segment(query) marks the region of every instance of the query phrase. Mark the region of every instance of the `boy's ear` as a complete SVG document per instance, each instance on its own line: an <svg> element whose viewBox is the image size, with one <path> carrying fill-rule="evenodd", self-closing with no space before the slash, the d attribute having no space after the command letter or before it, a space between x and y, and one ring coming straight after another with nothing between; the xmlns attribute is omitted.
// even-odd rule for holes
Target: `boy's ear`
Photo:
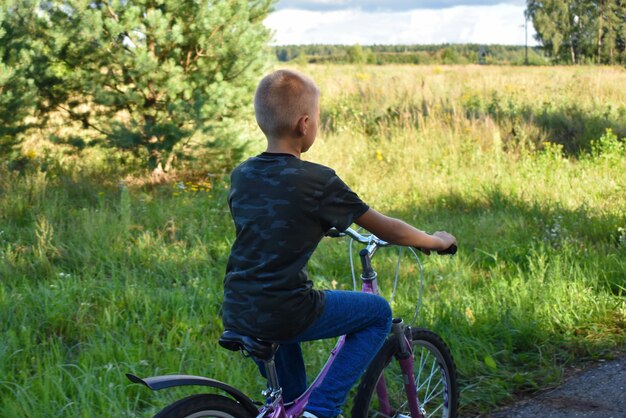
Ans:
<svg viewBox="0 0 626 418"><path fill-rule="evenodd" d="M299 135L302 136L306 135L308 128L309 115L302 115L298 120L296 127L296 129Z"/></svg>

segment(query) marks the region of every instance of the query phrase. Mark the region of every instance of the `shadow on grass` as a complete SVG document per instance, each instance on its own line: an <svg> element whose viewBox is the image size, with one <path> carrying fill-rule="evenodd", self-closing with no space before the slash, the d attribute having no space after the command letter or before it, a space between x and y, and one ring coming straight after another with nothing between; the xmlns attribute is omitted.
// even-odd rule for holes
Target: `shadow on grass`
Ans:
<svg viewBox="0 0 626 418"><path fill-rule="evenodd" d="M616 109L609 105L603 110L590 111L589 109L584 109L575 104L571 104L565 107L556 109L547 104L541 109L526 105L520 109L510 104L506 107L491 103L484 114L478 113L478 115L488 115L498 121L501 127L506 127L511 130L504 136L518 141L528 135L527 130L518 122L522 120L525 124L537 127L546 136L542 138L527 138L532 142L538 143L544 141L560 144L567 155L578 157L592 149L592 141L597 140L605 134L607 129L611 129L619 138L626 138L626 107L622 106Z"/></svg>
<svg viewBox="0 0 626 418"><path fill-rule="evenodd" d="M602 137L609 128L620 138L626 138L626 107L621 105L617 108L610 104L592 109L586 109L575 103L560 107L548 101L541 106L517 103L512 99L494 93L493 97L485 101L479 98L463 103L460 116L457 107L443 100L432 102L425 101L401 106L392 106L382 109L360 110L349 106L326 109L322 114L322 125L327 132L337 132L346 127L361 132L371 138L386 137L381 131L390 127L421 129L423 123L429 119L447 121L453 125L459 123L457 117L461 116L470 121L488 118L495 120L500 128L506 146L512 149L525 142L540 148L543 142L560 143L568 156L579 157L592 149L592 142ZM439 108L436 114L433 108Z"/></svg>
<svg viewBox="0 0 626 418"><path fill-rule="evenodd" d="M473 198L456 194L443 195L412 209L400 208L390 214L428 231L447 230L457 237L460 251L485 268L494 268L498 262L505 262L516 268L527 269L531 252L539 248L544 248L554 254L564 251L576 257L579 264L586 265L592 262L600 263L597 273L598 280L607 284L615 295L623 295L626 291L626 262L623 257L626 250L626 232L620 228L626 225L626 213L600 213L582 207L572 210L557 204L527 202L507 195L497 189L491 189Z"/></svg>

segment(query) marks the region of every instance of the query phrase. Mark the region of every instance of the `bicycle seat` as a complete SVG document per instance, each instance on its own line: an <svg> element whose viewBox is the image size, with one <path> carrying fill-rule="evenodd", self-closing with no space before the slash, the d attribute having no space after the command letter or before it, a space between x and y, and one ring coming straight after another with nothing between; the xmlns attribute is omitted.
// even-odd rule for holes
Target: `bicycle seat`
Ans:
<svg viewBox="0 0 626 418"><path fill-rule="evenodd" d="M234 331L226 330L219 339L219 344L226 349L233 351L238 351L242 350L252 356L261 360L268 360L272 358L279 346L279 344L265 341L238 333Z"/></svg>

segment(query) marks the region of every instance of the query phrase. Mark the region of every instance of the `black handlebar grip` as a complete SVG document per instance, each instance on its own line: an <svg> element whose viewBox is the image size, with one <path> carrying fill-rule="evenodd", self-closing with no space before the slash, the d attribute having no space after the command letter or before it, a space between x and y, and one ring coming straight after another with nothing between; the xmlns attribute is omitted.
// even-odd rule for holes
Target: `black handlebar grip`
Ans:
<svg viewBox="0 0 626 418"><path fill-rule="evenodd" d="M456 244L452 244L448 249L436 252L440 255L452 255L456 254L458 248Z"/></svg>

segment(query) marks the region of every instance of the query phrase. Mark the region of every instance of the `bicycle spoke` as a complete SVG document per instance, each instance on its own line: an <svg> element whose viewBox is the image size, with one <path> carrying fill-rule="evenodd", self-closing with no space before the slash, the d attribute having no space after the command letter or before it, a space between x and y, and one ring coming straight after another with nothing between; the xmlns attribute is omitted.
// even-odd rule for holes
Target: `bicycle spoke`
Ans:
<svg viewBox="0 0 626 418"><path fill-rule="evenodd" d="M420 350L420 359L418 371L418 375L416 379L417 383L418 382L420 381L421 373L424 367L424 361L425 363L424 354L424 349L423 346Z"/></svg>
<svg viewBox="0 0 626 418"><path fill-rule="evenodd" d="M429 391L432 379L436 371L436 366L438 365L434 361L431 369L431 373L428 379L428 385L425 392L428 393L428 391Z"/></svg>
<svg viewBox="0 0 626 418"><path fill-rule="evenodd" d="M425 399L422 403L423 405L427 405L431 400L445 393L443 389L441 390L432 396L428 397L426 401Z"/></svg>
<svg viewBox="0 0 626 418"><path fill-rule="evenodd" d="M400 405L398 409L399 410L407 410L408 412L408 406L407 408L408 401L406 401Z"/></svg>
<svg viewBox="0 0 626 418"><path fill-rule="evenodd" d="M427 379L418 387L418 392L422 389L424 385L428 383L430 387L430 382L438 370L435 369L436 363L434 363L432 369L431 367L431 372ZM428 391L428 387L427 390L425 391Z"/></svg>
<svg viewBox="0 0 626 418"><path fill-rule="evenodd" d="M435 413L439 410L443 408L443 403L441 404L434 410L429 414L427 414L426 418L428 418L433 417Z"/></svg>
<svg viewBox="0 0 626 418"><path fill-rule="evenodd" d="M424 394L423 398L430 398L433 397L428 394L430 394L437 390L438 387L442 384L443 380L441 376L439 376L439 378L434 386L428 390L428 388L421 393L425 393ZM432 376L435 378L438 376Z"/></svg>

